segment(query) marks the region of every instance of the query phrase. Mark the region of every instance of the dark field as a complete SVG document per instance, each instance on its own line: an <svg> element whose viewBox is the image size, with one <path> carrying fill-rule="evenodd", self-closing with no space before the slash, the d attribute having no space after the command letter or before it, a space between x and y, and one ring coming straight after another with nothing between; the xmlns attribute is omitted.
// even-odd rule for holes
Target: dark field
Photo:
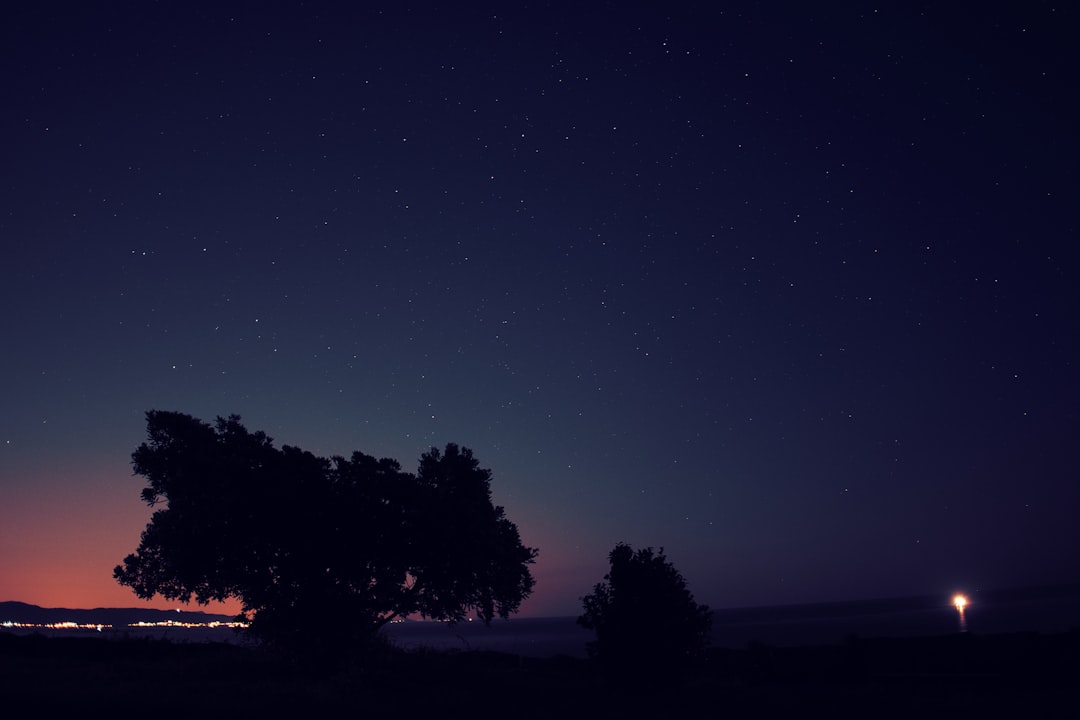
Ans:
<svg viewBox="0 0 1080 720"><path fill-rule="evenodd" d="M485 717L516 718L607 718L763 717L900 718L1077 717L1080 682L1080 632L1052 634L948 635L921 638L855 639L836 645L785 647L756 644L740 649L718 649L685 676L678 687L655 689L613 689L591 661L563 656L544 659L489 652L405 652L385 648L366 660L332 672L296 665L256 649L220 643L172 643L149 639L51 638L0 633L0 685L6 717L45 716L102 711L113 717L286 717L299 712L305 717L324 717L346 712L355 717L420 718Z"/></svg>

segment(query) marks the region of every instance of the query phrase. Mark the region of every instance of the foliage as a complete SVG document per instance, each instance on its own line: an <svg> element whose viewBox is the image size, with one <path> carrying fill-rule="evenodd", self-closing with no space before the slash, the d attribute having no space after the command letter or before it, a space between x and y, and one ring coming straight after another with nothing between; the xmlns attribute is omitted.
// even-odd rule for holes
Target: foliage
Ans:
<svg viewBox="0 0 1080 720"><path fill-rule="evenodd" d="M628 544L620 543L609 553L610 571L590 594L582 598L585 613L578 618L579 625L596 632L596 640L588 645L589 654L626 682L637 684L653 680L665 682L694 659L704 654L711 625L711 615L707 606L696 603L682 576L666 558L662 548L656 555L651 547L635 551Z"/></svg>
<svg viewBox="0 0 1080 720"><path fill-rule="evenodd" d="M292 446L275 447L266 433L247 431L235 415L211 425L179 412L149 411L147 416L148 439L133 454L133 470L148 481L141 498L156 509L137 549L115 568L114 577L144 599L159 595L172 600L206 602L238 598L256 636L289 650L329 652L370 640L386 622L411 614L452 621L462 620L472 610L485 622L514 613L534 587L529 567L538 552L521 544L517 528L491 500L489 469L482 469L470 450L453 444L424 453L416 476L402 471L398 461L355 453L349 458L321 458Z"/></svg>

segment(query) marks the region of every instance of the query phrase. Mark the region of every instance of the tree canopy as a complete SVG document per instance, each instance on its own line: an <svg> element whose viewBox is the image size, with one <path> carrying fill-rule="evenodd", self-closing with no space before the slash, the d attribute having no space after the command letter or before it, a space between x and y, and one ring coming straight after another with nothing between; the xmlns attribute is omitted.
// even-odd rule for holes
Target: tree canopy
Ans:
<svg viewBox="0 0 1080 720"><path fill-rule="evenodd" d="M534 582L529 569L538 551L522 545L517 528L491 500L491 471L481 468L470 450L453 444L422 454L417 474L405 473L397 461L354 452L350 458L322 458L292 446L275 447L266 433L246 431L239 417L218 418L213 426L179 412L150 411L146 414L148 439L133 452L133 470L148 481L141 498L156 510L142 535L139 547L114 569L114 577L144 599L159 595L171 600L207 602L238 598L255 635L290 650L330 642L342 645L370 639L387 621L413 614L450 621L463 620L471 611L485 621L511 615L531 593Z"/></svg>
<svg viewBox="0 0 1080 720"><path fill-rule="evenodd" d="M690 661L700 656L705 650L711 625L711 614L707 606L696 603L683 577L667 559L662 549L655 554L651 547L635 551L628 544L620 543L609 553L610 570L590 594L582 598L585 613L578 618L579 625L596 632L596 640L588 645L589 654L603 663L618 680L637 685L650 682L666 682Z"/></svg>

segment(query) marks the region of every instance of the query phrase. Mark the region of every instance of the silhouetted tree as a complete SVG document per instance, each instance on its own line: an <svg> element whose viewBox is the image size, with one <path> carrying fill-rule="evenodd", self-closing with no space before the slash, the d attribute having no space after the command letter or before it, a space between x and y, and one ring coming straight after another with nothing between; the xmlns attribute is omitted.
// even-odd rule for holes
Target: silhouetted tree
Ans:
<svg viewBox="0 0 1080 720"><path fill-rule="evenodd" d="M579 625L595 631L596 639L587 646L589 655L599 661L617 682L638 686L656 683L668 683L693 660L703 655L711 625L711 615L707 606L696 604L682 576L666 558L662 548L656 555L651 547L635 551L628 544L620 543L609 554L610 570L589 595L583 597L584 613L578 619Z"/></svg>
<svg viewBox="0 0 1080 720"><path fill-rule="evenodd" d="M534 587L529 567L538 552L521 544L516 526L491 502L490 471L481 468L469 449L450 444L422 455L419 475L404 473L397 461L356 452L349 458L324 459L294 447L275 448L264 432L247 432L237 416L218 418L214 427L181 412L147 412L148 440L133 453L134 472L148 480L141 498L156 510L143 533L139 548L114 569L114 577L144 599L159 594L168 599L203 603L238 598L254 635L293 652L336 654L355 643L371 640L381 626L398 617L412 614L452 621L463 620L471 609L485 622L514 613Z"/></svg>

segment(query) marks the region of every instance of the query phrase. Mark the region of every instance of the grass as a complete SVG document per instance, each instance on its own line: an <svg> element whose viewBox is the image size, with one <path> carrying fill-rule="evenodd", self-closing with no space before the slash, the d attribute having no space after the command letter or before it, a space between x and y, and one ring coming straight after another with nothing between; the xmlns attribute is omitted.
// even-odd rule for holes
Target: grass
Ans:
<svg viewBox="0 0 1080 720"><path fill-rule="evenodd" d="M22 637L0 633L0 690L6 717L19 717L10 711L46 716L101 711L113 717L281 717L302 713L304 717L355 716L369 718L592 718L785 717L826 712L832 717L1072 717L1075 712L1075 678L1080 677L1080 632L1059 635L955 636L906 640L851 640L846 645L799 648L752 646L738 650L714 650L706 661L686 673L677 686L651 690L635 686L613 687L592 661L564 657L534 659L489 652L405 652L383 648L360 661L329 673L252 648L216 643L173 644L162 640Z"/></svg>

